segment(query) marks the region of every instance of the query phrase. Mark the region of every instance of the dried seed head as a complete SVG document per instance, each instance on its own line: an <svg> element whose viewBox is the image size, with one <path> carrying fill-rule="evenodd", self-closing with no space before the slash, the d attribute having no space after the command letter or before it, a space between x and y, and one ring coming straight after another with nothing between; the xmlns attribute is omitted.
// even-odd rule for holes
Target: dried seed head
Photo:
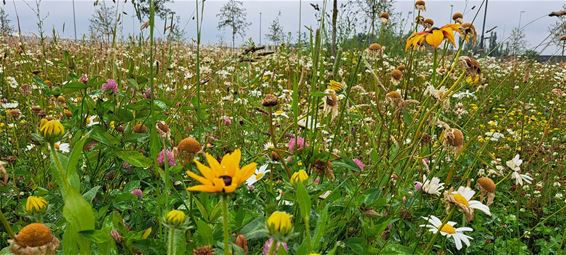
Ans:
<svg viewBox="0 0 566 255"><path fill-rule="evenodd" d="M191 137L187 137L179 142L177 148L180 153L191 153L193 154L198 152L201 150L201 146L199 142L195 139Z"/></svg>
<svg viewBox="0 0 566 255"><path fill-rule="evenodd" d="M560 39L560 40L565 41L566 41L566 34L565 34L561 36Z"/></svg>
<svg viewBox="0 0 566 255"><path fill-rule="evenodd" d="M460 12L456 12L452 15L452 19L457 23L462 23L463 21L463 14Z"/></svg>
<svg viewBox="0 0 566 255"><path fill-rule="evenodd" d="M424 20L424 24L428 27L432 27L434 25L434 21L432 19L428 18Z"/></svg>
<svg viewBox="0 0 566 255"><path fill-rule="evenodd" d="M488 177L482 177L477 180L477 185L482 189L490 193L494 193L496 190L496 185L492 179Z"/></svg>
<svg viewBox="0 0 566 255"><path fill-rule="evenodd" d="M214 249L212 247L207 245L208 246L202 246L194 249L193 251L193 255L214 255Z"/></svg>
<svg viewBox="0 0 566 255"><path fill-rule="evenodd" d="M273 107L277 105L278 103L278 98L272 94L267 94L263 100L262 101L262 105L266 107Z"/></svg>
<svg viewBox="0 0 566 255"><path fill-rule="evenodd" d="M327 96L326 97L326 101L325 101L328 106L332 107L336 106L338 102L338 97L337 99L336 92L333 90L329 90L329 92Z"/></svg>
<svg viewBox="0 0 566 255"><path fill-rule="evenodd" d="M168 125L163 121L160 121L156 123L156 128L161 137L168 138L170 137L170 129Z"/></svg>
<svg viewBox="0 0 566 255"><path fill-rule="evenodd" d="M381 23L388 23L390 17L388 12L382 12L379 17L381 18L379 19L383 22Z"/></svg>
<svg viewBox="0 0 566 255"><path fill-rule="evenodd" d="M477 40L477 32L475 26L471 23L463 23L460 28L460 33L462 34L466 41L467 43L471 38L472 40L472 44L475 44Z"/></svg>
<svg viewBox="0 0 566 255"><path fill-rule="evenodd" d="M404 64L400 64L400 65L395 68L399 70L402 72L406 69L406 68Z"/></svg>
<svg viewBox="0 0 566 255"><path fill-rule="evenodd" d="M471 57L467 56L463 56L458 59L461 64L466 70L467 75L474 77L481 75L481 68L479 62L475 59Z"/></svg>
<svg viewBox="0 0 566 255"><path fill-rule="evenodd" d="M12 253L17 255L38 254L42 254L53 255L59 246L59 240L51 234L51 232L49 228L43 224L39 223L33 223L22 228L14 240L8 240L12 244L10 249Z"/></svg>
<svg viewBox="0 0 566 255"><path fill-rule="evenodd" d="M402 71L397 69L394 69L391 73L392 78L398 81L400 81L402 79L403 75Z"/></svg>
<svg viewBox="0 0 566 255"><path fill-rule="evenodd" d="M57 99L58 102L62 104L65 103L66 103L66 98L63 96L58 96Z"/></svg>
<svg viewBox="0 0 566 255"><path fill-rule="evenodd" d="M391 100L397 100L401 99L401 95L399 91L395 90L395 91L388 92L386 95L386 99L387 98Z"/></svg>
<svg viewBox="0 0 566 255"><path fill-rule="evenodd" d="M463 146L464 142L464 137L463 133L459 129L451 128L446 131L445 136L446 142L451 146L455 147L459 147Z"/></svg>
<svg viewBox="0 0 566 255"><path fill-rule="evenodd" d="M380 44L376 43L372 43L372 45L371 43L368 49L371 51L380 51L382 50L382 46Z"/></svg>
<svg viewBox="0 0 566 255"><path fill-rule="evenodd" d="M417 10L421 10L422 11L426 10L425 1L423 0L417 0L415 3L415 7Z"/></svg>
<svg viewBox="0 0 566 255"><path fill-rule="evenodd" d="M248 254L248 241L244 235L242 234L240 234L236 237L235 244L238 246L244 251L244 254Z"/></svg>
<svg viewBox="0 0 566 255"><path fill-rule="evenodd" d="M138 123L134 126L133 131L136 133L145 133L149 130L148 129L143 123Z"/></svg>

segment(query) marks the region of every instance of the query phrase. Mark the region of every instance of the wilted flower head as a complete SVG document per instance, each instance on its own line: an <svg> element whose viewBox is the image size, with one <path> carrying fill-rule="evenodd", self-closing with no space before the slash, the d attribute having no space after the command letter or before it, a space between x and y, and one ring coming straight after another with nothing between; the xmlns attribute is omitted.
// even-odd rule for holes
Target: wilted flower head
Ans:
<svg viewBox="0 0 566 255"><path fill-rule="evenodd" d="M22 228L16 236L14 240L9 240L10 246L10 251L15 255L53 255L55 254L60 243L58 239L52 235L51 231L46 225L39 223L32 223Z"/></svg>
<svg viewBox="0 0 566 255"><path fill-rule="evenodd" d="M492 179L488 177L482 177L477 180L477 187L479 188L480 192L480 202L483 202L484 199L487 195L487 201L486 205L489 206L493 203L494 197L495 197L496 185Z"/></svg>
<svg viewBox="0 0 566 255"><path fill-rule="evenodd" d="M445 130L444 135L444 143L447 147L451 149L455 155L459 155L461 152L463 148L464 142L464 136L462 131L458 129L454 128L450 128Z"/></svg>
<svg viewBox="0 0 566 255"><path fill-rule="evenodd" d="M415 3L415 8L420 11L424 11L426 10L425 1L423 0L417 0Z"/></svg>
<svg viewBox="0 0 566 255"><path fill-rule="evenodd" d="M463 14L460 12L455 12L452 16L453 21L457 23L463 23Z"/></svg>
<svg viewBox="0 0 566 255"><path fill-rule="evenodd" d="M456 192L452 188L444 193L444 197L447 202L455 204L465 215L468 222L474 219L474 209L478 209L486 214L491 216L489 207L476 200L471 200L475 194L475 191L468 187L460 186Z"/></svg>
<svg viewBox="0 0 566 255"><path fill-rule="evenodd" d="M388 12L382 12L379 17L380 17L381 22L385 24L388 23L390 17Z"/></svg>

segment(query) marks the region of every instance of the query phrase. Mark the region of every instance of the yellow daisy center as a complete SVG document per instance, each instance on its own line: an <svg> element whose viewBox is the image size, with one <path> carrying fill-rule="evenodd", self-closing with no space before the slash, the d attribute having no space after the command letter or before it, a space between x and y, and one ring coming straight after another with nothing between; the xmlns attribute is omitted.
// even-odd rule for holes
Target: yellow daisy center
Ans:
<svg viewBox="0 0 566 255"><path fill-rule="evenodd" d="M452 226L448 224L444 224L440 230L442 232L450 234L454 234L456 233L456 229Z"/></svg>
<svg viewBox="0 0 566 255"><path fill-rule="evenodd" d="M466 198L461 195L462 194L457 193L452 195L454 199L457 203L462 204L466 206L469 206L469 204Z"/></svg>

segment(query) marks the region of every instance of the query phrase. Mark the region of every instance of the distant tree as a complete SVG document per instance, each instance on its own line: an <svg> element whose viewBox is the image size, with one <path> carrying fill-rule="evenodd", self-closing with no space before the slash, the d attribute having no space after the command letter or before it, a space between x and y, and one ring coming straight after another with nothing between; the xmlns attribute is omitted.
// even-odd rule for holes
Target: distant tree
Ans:
<svg viewBox="0 0 566 255"><path fill-rule="evenodd" d="M526 41L524 32L520 29L518 28L514 28L511 33L509 40L508 49L510 51L511 55L516 56L522 53L526 49L527 43Z"/></svg>
<svg viewBox="0 0 566 255"><path fill-rule="evenodd" d="M551 33L552 39L551 43L557 46L562 48L562 54L564 54L564 48L566 44L566 41L561 39L562 36L566 35L566 15L562 16L560 16L556 22L549 27L549 32ZM566 3L563 7L563 9L566 9Z"/></svg>
<svg viewBox="0 0 566 255"><path fill-rule="evenodd" d="M131 4L132 3L137 16L140 22L145 18L149 17L150 9L150 0L131 0ZM156 15L161 18L164 19L171 13L171 10L165 5L169 2L172 2L172 0L153 0L155 12Z"/></svg>
<svg viewBox="0 0 566 255"><path fill-rule="evenodd" d="M114 32L114 28L116 13L114 6L107 6L103 0L102 3L95 11L90 20L90 24L89 28L91 33L91 36L95 38L102 38L102 41L109 43L110 39Z"/></svg>
<svg viewBox="0 0 566 255"><path fill-rule="evenodd" d="M9 35L13 33L14 31L14 29L10 23L10 20L7 13L5 11L3 7L1 8L0 9L0 33L3 35Z"/></svg>
<svg viewBox="0 0 566 255"><path fill-rule="evenodd" d="M370 27L369 32L370 30L370 35L374 35L376 30L376 20L378 20L381 12L390 12L393 5L391 0L358 0L354 1L357 3L359 9L364 13L366 24L369 22Z"/></svg>
<svg viewBox="0 0 566 255"><path fill-rule="evenodd" d="M272 21L269 27L269 31L266 35L267 38L277 46L278 46L280 42L282 42L284 38L284 34L282 25L281 25L279 20L281 13L282 12L279 12L275 19Z"/></svg>
<svg viewBox="0 0 566 255"><path fill-rule="evenodd" d="M247 22L245 7L243 7L243 2L234 0L229 0L221 9L217 16L219 19L218 25L218 29L223 29L227 27L231 29L232 43L232 48L236 47L235 46L235 38L237 34L244 38L247 27L251 24Z"/></svg>
<svg viewBox="0 0 566 255"><path fill-rule="evenodd" d="M489 39L489 45L488 54L492 56L500 56L501 52L499 43L497 41L497 33L494 31L493 30L490 34Z"/></svg>
<svg viewBox="0 0 566 255"><path fill-rule="evenodd" d="M181 21L181 17L179 16L175 16L175 12L171 12L169 18L165 20L165 28L164 30L167 35L168 40L178 42L183 40L185 32L183 28L180 27Z"/></svg>

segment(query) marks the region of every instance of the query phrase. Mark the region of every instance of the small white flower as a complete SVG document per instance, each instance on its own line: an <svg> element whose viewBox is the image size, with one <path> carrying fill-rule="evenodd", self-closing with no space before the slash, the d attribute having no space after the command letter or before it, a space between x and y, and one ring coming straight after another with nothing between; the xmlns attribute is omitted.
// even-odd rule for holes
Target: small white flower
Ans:
<svg viewBox="0 0 566 255"><path fill-rule="evenodd" d="M456 225L456 222L449 221L443 225L441 220L432 214L430 217L422 217L423 219L428 220L428 224L424 225L420 225L420 227L425 227L429 228L429 231L435 234L439 232L442 236L446 236L447 238L452 237L454 240L457 250L459 250L463 247L462 243L466 244L466 246L470 246L470 242L473 238L463 233L466 232L470 232L474 230L469 227L454 228L454 225Z"/></svg>
<svg viewBox="0 0 566 255"><path fill-rule="evenodd" d="M521 160L519 154L516 154L514 158L506 162L506 165L514 171L520 171L520 166L523 162L522 158Z"/></svg>
<svg viewBox="0 0 566 255"><path fill-rule="evenodd" d="M423 175L423 182L417 182L415 183L421 185L421 189L426 193L435 195L439 196L441 195L440 191L444 189L444 184L439 181L441 180L437 177L433 177L432 179L427 179L427 175Z"/></svg>
<svg viewBox="0 0 566 255"><path fill-rule="evenodd" d="M68 143L64 143L59 142L55 143L55 148L56 148L63 153L69 153L70 151L70 144Z"/></svg>
<svg viewBox="0 0 566 255"><path fill-rule="evenodd" d="M100 123L97 119L97 116L96 115L92 115L88 117L87 122L87 127L90 127L96 125Z"/></svg>
<svg viewBox="0 0 566 255"><path fill-rule="evenodd" d="M525 174L521 174L517 171L513 171L512 176L513 179L515 179L515 184L523 186L523 182L528 183L526 184L531 184L533 179L529 176Z"/></svg>
<svg viewBox="0 0 566 255"><path fill-rule="evenodd" d="M251 176L246 182L246 183L248 186L249 187L253 186L256 182L262 179L265 175L267 173L271 171L267 169L268 165L269 164L264 164L255 171L254 175Z"/></svg>
<svg viewBox="0 0 566 255"><path fill-rule="evenodd" d="M8 103L3 103L2 106L3 108L8 109L13 109L18 107L19 105L19 103L17 102L12 102Z"/></svg>

